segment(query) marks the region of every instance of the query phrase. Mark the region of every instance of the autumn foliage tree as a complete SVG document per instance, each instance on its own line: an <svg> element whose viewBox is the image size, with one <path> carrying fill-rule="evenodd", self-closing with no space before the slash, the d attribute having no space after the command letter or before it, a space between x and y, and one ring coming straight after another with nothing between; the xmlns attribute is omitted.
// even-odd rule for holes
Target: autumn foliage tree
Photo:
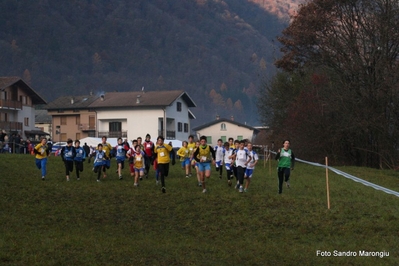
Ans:
<svg viewBox="0 0 399 266"><path fill-rule="evenodd" d="M259 107L262 117L272 123L276 131L291 137L304 155L312 159L332 156L337 163L352 164L381 168L398 166L399 130L399 73L398 69L399 45L399 3L395 0L313 0L300 8L290 24L279 39L282 45L283 56L274 63L282 71L270 83L263 87L261 100L268 103L267 107Z"/></svg>

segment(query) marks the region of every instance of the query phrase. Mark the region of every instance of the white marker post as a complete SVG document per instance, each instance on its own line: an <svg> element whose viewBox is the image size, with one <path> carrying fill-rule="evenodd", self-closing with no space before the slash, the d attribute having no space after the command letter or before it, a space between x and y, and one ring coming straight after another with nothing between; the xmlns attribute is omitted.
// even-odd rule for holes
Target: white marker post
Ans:
<svg viewBox="0 0 399 266"><path fill-rule="evenodd" d="M330 203L329 188L328 173L328 159L329 158L325 157L326 171L326 181L327 197L327 204L329 210L330 208Z"/></svg>
<svg viewBox="0 0 399 266"><path fill-rule="evenodd" d="M269 175L271 176L272 175L271 172L271 152L272 151L268 150L268 154L269 166Z"/></svg>
<svg viewBox="0 0 399 266"><path fill-rule="evenodd" d="M264 167L266 167L267 155L268 146L266 145L264 149L263 148L264 156Z"/></svg>

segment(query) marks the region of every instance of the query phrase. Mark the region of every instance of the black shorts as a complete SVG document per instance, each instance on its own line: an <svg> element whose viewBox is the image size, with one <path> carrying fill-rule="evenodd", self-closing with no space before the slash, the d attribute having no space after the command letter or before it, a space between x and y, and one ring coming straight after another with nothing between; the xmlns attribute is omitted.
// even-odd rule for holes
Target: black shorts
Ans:
<svg viewBox="0 0 399 266"><path fill-rule="evenodd" d="M167 177L169 172L169 163L165 163L167 164L158 164L158 170L161 175L162 176Z"/></svg>

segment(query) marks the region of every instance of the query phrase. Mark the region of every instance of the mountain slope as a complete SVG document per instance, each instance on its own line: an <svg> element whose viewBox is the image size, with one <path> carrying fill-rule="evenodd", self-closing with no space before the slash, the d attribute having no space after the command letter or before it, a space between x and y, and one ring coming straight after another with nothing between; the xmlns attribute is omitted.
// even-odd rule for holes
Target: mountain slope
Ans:
<svg viewBox="0 0 399 266"><path fill-rule="evenodd" d="M217 0L182 0L178 1L150 0L129 1L125 0L108 1L102 0L83 1L43 0L36 1L22 0L5 0L0 3L0 76L15 75L21 76L49 101L62 95L86 94L91 91L96 92L137 90L144 86L146 90L161 90L184 89L193 97L198 106L194 111L197 115L197 123L210 120L217 114L224 116L234 115L242 122L256 122L256 111L253 106L256 89L262 78L269 76L274 70L272 63L276 55L276 49L273 40L287 24L277 16L266 11L260 5L244 0L232 0L228 2ZM243 116L243 110L247 115Z"/></svg>

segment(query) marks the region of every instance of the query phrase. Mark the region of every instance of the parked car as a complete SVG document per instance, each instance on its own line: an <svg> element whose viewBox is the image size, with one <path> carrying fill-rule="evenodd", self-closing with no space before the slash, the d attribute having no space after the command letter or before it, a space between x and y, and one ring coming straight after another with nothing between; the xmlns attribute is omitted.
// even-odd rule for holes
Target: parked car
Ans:
<svg viewBox="0 0 399 266"><path fill-rule="evenodd" d="M52 149L52 153L56 153L58 150L67 145L67 143L65 142L56 142L54 143L53 144ZM56 155L58 155L57 153Z"/></svg>

